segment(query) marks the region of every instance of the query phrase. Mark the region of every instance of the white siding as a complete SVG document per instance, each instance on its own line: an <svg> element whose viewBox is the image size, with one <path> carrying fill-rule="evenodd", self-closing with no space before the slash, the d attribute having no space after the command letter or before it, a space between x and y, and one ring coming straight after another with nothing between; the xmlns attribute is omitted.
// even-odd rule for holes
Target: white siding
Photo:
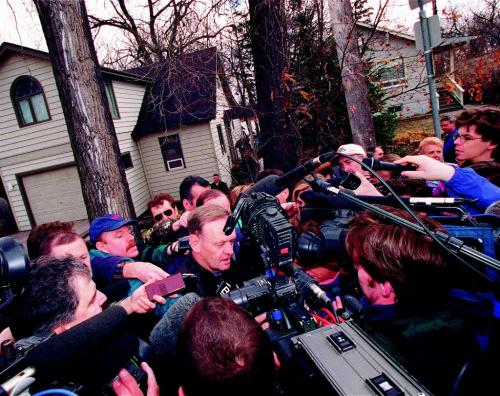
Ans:
<svg viewBox="0 0 500 396"><path fill-rule="evenodd" d="M11 207L19 229L23 231L31 228L24 203L16 179L16 174L38 170L69 163L75 160L71 151L53 156L43 155L43 150L52 147L64 145L70 143L56 85L51 66L48 60L13 55L4 59L0 67L0 160L11 157L19 157L14 164L11 160L9 166L4 166L0 171L7 192ZM139 214L146 210L146 206L150 193L148 189L139 151L137 145L131 138L131 133L136 123L145 90L145 86L119 81L113 81L113 87L121 119L114 120L115 128L121 152L130 152L134 167L126 171L127 179L136 213ZM13 81L20 75L29 75L37 79L43 88L51 117L49 121L21 128L18 124L10 97L10 89ZM23 155L39 150L40 155L37 159L24 160ZM9 183L13 187L11 191L7 191Z"/></svg>
<svg viewBox="0 0 500 396"><path fill-rule="evenodd" d="M393 34L377 31L374 35L370 42L370 48L365 55L365 59L369 59L375 64L382 65L393 59L403 58L405 67L405 75L407 79L407 84L402 85L389 88L385 88L387 101L385 102L384 107L388 107L402 105L401 117L405 118L426 113L430 111L430 101L428 92L423 54L416 49L414 41L403 38ZM357 27L361 30L358 34L368 33L368 29Z"/></svg>
<svg viewBox="0 0 500 396"><path fill-rule="evenodd" d="M150 197L150 192L148 186L138 146L135 141L131 138L131 132L135 127L145 92L145 87L121 81L113 81L113 88L115 95L120 116L119 119L114 120L115 129L117 136L121 153L130 152L133 164L133 168L126 170L126 175L136 214L139 215L147 210L147 203Z"/></svg>
<svg viewBox="0 0 500 396"><path fill-rule="evenodd" d="M211 181L213 173L217 173L217 163L214 152L212 133L210 128L210 124L207 122L184 127L182 129L170 130L167 135L179 134L185 164L185 168L168 171L166 170L161 151L159 142L159 138L166 135L162 133L151 134L140 139L139 144L142 155L146 175L153 195L163 192L169 193L177 199L179 199L179 186L181 182L186 176L193 175L197 175Z"/></svg>
<svg viewBox="0 0 500 396"><path fill-rule="evenodd" d="M230 162L229 144L226 131L223 120L223 112L229 108L227 101L220 83L219 77L217 77L216 92L216 119L210 121L210 128L213 148L216 156L217 162L216 167L217 171L213 172L209 179L211 182L213 173L218 173L222 181L226 182L229 187L232 184L230 174L231 165ZM218 135L217 128L217 124L220 124L222 129L222 135L226 149L226 153L223 153Z"/></svg>
<svg viewBox="0 0 500 396"><path fill-rule="evenodd" d="M50 62L35 58L24 58L19 55L14 55L7 58L0 66L0 159L58 145L64 144L69 142L66 126ZM29 75L37 79L44 91L48 106L51 120L22 128L19 127L10 96L10 89L14 80L21 75Z"/></svg>
<svg viewBox="0 0 500 396"><path fill-rule="evenodd" d="M10 191L6 188L12 211L16 220L17 225L20 231L26 231L31 229L27 211L21 195L19 186L17 182L16 175L22 173L31 172L37 170L70 163L74 160L73 153L66 153L46 158L42 158L13 165L3 167L0 171L6 187L11 184L12 190ZM50 205L49 201L47 204Z"/></svg>

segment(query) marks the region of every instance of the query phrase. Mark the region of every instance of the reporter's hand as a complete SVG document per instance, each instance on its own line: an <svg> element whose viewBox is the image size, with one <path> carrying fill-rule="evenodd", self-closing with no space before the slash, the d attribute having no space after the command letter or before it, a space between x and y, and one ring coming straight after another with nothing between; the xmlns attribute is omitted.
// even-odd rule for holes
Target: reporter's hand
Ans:
<svg viewBox="0 0 500 396"><path fill-rule="evenodd" d="M299 208L296 202L287 202L281 204L282 208L286 211L288 217L290 218L292 217L299 212Z"/></svg>
<svg viewBox="0 0 500 396"><path fill-rule="evenodd" d="M382 195L375 187L365 176L362 172L358 171L354 172L354 174L360 179L361 183L359 187L357 189L353 190L355 195L374 196L382 196Z"/></svg>
<svg viewBox="0 0 500 396"><path fill-rule="evenodd" d="M133 376L124 369L119 371L118 379L112 382L112 386L114 393L118 396L144 396L143 392L140 390L139 386ZM147 384L148 386L146 396L160 396L160 389L157 383L154 372L148 364L142 361L141 365L142 369L147 373Z"/></svg>
<svg viewBox="0 0 500 396"><path fill-rule="evenodd" d="M134 278L138 279L144 283L146 283L151 280L157 280L162 279L170 275L157 266L153 264L146 262L127 262L123 268L123 274L124 278Z"/></svg>
<svg viewBox="0 0 500 396"><path fill-rule="evenodd" d="M152 280L136 289L130 296L118 303L126 310L129 315L133 313L143 314L152 311L156 306L155 302L163 305L167 301L162 297L154 294L153 298L154 302L149 300L146 292L145 287L156 281Z"/></svg>
<svg viewBox="0 0 500 396"><path fill-rule="evenodd" d="M254 318L255 320L264 331L270 328L270 324L267 319L267 313L264 312L264 313L258 315Z"/></svg>
<svg viewBox="0 0 500 396"><path fill-rule="evenodd" d="M455 173L455 169L451 166L424 155L420 155L416 156L407 156L394 162L396 164L406 165L408 164L417 165L417 171L403 171L401 175L412 179L418 178L428 180L432 180L447 181L451 179Z"/></svg>
<svg viewBox="0 0 500 396"><path fill-rule="evenodd" d="M177 231L181 228L187 228L187 226L190 214L190 211L186 211L181 215L180 219L173 223L172 227L173 231Z"/></svg>

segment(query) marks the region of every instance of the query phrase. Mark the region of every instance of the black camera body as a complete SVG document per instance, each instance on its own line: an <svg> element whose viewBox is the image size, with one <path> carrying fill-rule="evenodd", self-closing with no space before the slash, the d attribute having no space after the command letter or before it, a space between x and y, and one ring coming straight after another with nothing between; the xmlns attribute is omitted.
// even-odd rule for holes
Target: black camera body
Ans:
<svg viewBox="0 0 500 396"><path fill-rule="evenodd" d="M255 315L271 310L276 299L282 301L292 296L296 296L297 292L294 284L289 278L282 276L277 277L273 296L272 286L269 280L263 275L245 282L244 281L243 286L224 295L224 297L230 299L238 305Z"/></svg>

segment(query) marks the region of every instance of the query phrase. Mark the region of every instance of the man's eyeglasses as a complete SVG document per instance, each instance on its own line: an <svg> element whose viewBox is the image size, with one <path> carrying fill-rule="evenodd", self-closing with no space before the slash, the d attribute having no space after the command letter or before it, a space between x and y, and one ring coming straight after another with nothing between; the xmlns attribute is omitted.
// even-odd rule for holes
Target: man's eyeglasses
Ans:
<svg viewBox="0 0 500 396"><path fill-rule="evenodd" d="M453 136L453 140L456 141L459 139L464 143L468 142L469 141L482 139L482 137L474 137L476 138L470 137L465 135L465 136L458 133Z"/></svg>
<svg viewBox="0 0 500 396"><path fill-rule="evenodd" d="M167 217L171 216L173 214L173 210L172 209L168 209L164 211L163 212L158 214L154 216L154 220L157 221L161 221L163 219L163 215L165 215Z"/></svg>

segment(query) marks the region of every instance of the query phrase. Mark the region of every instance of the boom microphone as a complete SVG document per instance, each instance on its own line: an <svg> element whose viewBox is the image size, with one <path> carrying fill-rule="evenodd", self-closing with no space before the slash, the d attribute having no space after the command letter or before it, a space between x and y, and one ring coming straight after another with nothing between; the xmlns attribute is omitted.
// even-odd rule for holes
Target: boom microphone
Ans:
<svg viewBox="0 0 500 396"><path fill-rule="evenodd" d="M278 185L276 181L280 178L276 175L268 175L253 185L246 193L248 194L261 192L269 194L273 196L276 196L287 188L287 186Z"/></svg>
<svg viewBox="0 0 500 396"><path fill-rule="evenodd" d="M151 332L150 337L150 342L156 354L167 359L175 357L177 344L178 335L182 324L189 311L196 303L202 299L198 294L192 293L188 293L181 297L175 303L160 320L155 326Z"/></svg>
<svg viewBox="0 0 500 396"><path fill-rule="evenodd" d="M302 165L295 168L276 178L275 184L279 186L293 188L297 182L298 182L305 176L311 172L324 163L330 161L334 153L328 152L308 161Z"/></svg>
<svg viewBox="0 0 500 396"><path fill-rule="evenodd" d="M416 171L417 167L410 165L401 165L388 162L384 162L377 160L373 158L366 158L362 160L363 163L371 168L375 171L382 170L398 172L399 173L405 171Z"/></svg>

